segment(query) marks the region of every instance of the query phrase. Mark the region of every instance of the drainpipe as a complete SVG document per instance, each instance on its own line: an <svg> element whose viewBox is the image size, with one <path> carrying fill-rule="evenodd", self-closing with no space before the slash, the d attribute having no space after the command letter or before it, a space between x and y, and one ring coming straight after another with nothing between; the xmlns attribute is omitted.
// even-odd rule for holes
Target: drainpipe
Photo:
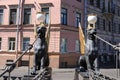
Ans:
<svg viewBox="0 0 120 80"><path fill-rule="evenodd" d="M17 27L16 40L16 60L18 57L18 47L19 35L19 30L20 18L20 8L21 0L19 0L18 8L17 15Z"/></svg>

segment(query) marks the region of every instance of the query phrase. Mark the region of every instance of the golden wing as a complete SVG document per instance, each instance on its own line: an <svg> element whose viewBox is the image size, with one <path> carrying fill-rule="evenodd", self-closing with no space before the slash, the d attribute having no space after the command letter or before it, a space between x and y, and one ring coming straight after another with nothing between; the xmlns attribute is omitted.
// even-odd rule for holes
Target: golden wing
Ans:
<svg viewBox="0 0 120 80"><path fill-rule="evenodd" d="M79 36L80 44L80 48L81 54L85 54L85 39L82 28L80 22L79 23Z"/></svg>

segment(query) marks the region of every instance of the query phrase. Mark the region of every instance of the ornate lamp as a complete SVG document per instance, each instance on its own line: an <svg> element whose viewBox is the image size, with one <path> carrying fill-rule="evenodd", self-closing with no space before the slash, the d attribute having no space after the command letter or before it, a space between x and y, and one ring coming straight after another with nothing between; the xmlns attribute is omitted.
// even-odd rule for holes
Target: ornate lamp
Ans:
<svg viewBox="0 0 120 80"><path fill-rule="evenodd" d="M88 21L88 25L87 29L95 28L95 24L97 20L97 15L95 14L89 14L87 19Z"/></svg>
<svg viewBox="0 0 120 80"><path fill-rule="evenodd" d="M45 13L43 12L37 12L36 19L41 22L44 22L45 20Z"/></svg>
<svg viewBox="0 0 120 80"><path fill-rule="evenodd" d="M34 27L34 33L36 39L37 33L36 31L37 27L45 26L44 25L45 17L45 13L43 12L37 12L36 15L36 20L40 23L38 24L39 26L36 26L36 22L35 20Z"/></svg>
<svg viewBox="0 0 120 80"><path fill-rule="evenodd" d="M89 14L87 19L89 24L95 24L97 20L97 15L95 14Z"/></svg>

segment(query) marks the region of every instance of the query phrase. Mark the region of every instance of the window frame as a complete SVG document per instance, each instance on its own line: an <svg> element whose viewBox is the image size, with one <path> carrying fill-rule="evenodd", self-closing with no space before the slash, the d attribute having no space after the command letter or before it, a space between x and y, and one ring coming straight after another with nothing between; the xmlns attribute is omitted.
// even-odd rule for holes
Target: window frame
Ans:
<svg viewBox="0 0 120 80"><path fill-rule="evenodd" d="M23 38L22 51L25 51L27 49L30 42L30 37L25 37ZM26 38L26 42L25 40Z"/></svg>
<svg viewBox="0 0 120 80"><path fill-rule="evenodd" d="M10 13L9 14L10 16L9 16L9 23L11 26L12 24L16 24L17 23L17 8L10 8ZM15 13L14 16L12 16L11 10L16 10L16 11ZM16 17L15 20L14 20L14 18L12 19L12 17ZM11 22L13 20L13 22ZM14 21L15 21L15 22Z"/></svg>
<svg viewBox="0 0 120 80"><path fill-rule="evenodd" d="M100 8L101 5L100 0L96 0L96 7L99 8Z"/></svg>
<svg viewBox="0 0 120 80"><path fill-rule="evenodd" d="M109 20L108 25L108 31L111 32L112 31L111 26L111 22Z"/></svg>
<svg viewBox="0 0 120 80"><path fill-rule="evenodd" d="M66 53L67 51L67 39L66 38L62 38L61 40L60 51L62 53Z"/></svg>
<svg viewBox="0 0 120 80"><path fill-rule="evenodd" d="M97 29L100 29L100 17L97 17L97 21L96 26L97 24Z"/></svg>
<svg viewBox="0 0 120 80"><path fill-rule="evenodd" d="M107 20L103 19L103 30L106 31L106 21Z"/></svg>
<svg viewBox="0 0 120 80"><path fill-rule="evenodd" d="M45 16L45 24L48 24L49 22L49 9L50 11L49 7L43 7L42 6L41 11L46 13Z"/></svg>
<svg viewBox="0 0 120 80"><path fill-rule="evenodd" d="M94 6L95 4L94 5L94 0L89 0L90 5Z"/></svg>
<svg viewBox="0 0 120 80"><path fill-rule="evenodd" d="M103 50L106 51L106 44L107 43L103 42Z"/></svg>
<svg viewBox="0 0 120 80"><path fill-rule="evenodd" d="M76 12L76 16L75 14L76 18L75 23L76 21L75 26L78 27L79 27L79 22L81 22L81 13L80 12Z"/></svg>
<svg viewBox="0 0 120 80"><path fill-rule="evenodd" d="M101 50L100 41L101 40L97 39L97 44L98 50Z"/></svg>
<svg viewBox="0 0 120 80"><path fill-rule="evenodd" d="M24 17L23 17L23 24L31 24L31 11L33 10L29 7L28 8L24 8ZM28 15L28 12L26 13L27 15L25 15L25 9L30 9L29 15ZM26 22L26 19L27 19L27 22ZM25 16L27 16L25 17ZM29 17L28 17L29 16ZM27 18L26 17L27 17ZM29 19L28 19L29 18Z"/></svg>
<svg viewBox="0 0 120 80"><path fill-rule="evenodd" d="M68 12L67 8L61 8L61 22L62 25L67 25L68 21L67 23L68 20L67 17L68 19L67 15L68 15L67 11ZM64 12L62 12L64 9L66 11Z"/></svg>
<svg viewBox="0 0 120 80"><path fill-rule="evenodd" d="M8 51L15 51L16 42L16 38L14 37L9 37L8 39L8 43L9 47L8 45ZM9 39L15 39L13 41Z"/></svg>
<svg viewBox="0 0 120 80"><path fill-rule="evenodd" d="M113 25L114 23L113 27L114 25L113 29L113 32L116 33L117 33L117 23L114 22Z"/></svg>
<svg viewBox="0 0 120 80"><path fill-rule="evenodd" d="M77 40L75 42L75 52L80 52L80 42L81 41Z"/></svg>
<svg viewBox="0 0 120 80"><path fill-rule="evenodd" d="M1 12L0 15L2 15L2 19L0 19L0 25L4 24L3 23L3 21L4 17L3 19L4 15L4 9L3 9L0 8L1 11L2 9L2 14Z"/></svg>
<svg viewBox="0 0 120 80"><path fill-rule="evenodd" d="M106 10L105 4L105 0L103 0L102 5L102 12L105 12Z"/></svg>
<svg viewBox="0 0 120 80"><path fill-rule="evenodd" d="M119 27L118 26L119 29L118 33L120 34L120 24L118 25Z"/></svg>

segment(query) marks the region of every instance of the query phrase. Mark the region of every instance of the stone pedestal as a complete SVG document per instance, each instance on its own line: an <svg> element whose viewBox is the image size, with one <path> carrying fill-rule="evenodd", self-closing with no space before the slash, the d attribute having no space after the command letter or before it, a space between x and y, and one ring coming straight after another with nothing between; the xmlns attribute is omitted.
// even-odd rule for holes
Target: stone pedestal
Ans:
<svg viewBox="0 0 120 80"><path fill-rule="evenodd" d="M81 72L79 68L76 68L75 71L74 80L89 80L89 77L88 72Z"/></svg>
<svg viewBox="0 0 120 80"><path fill-rule="evenodd" d="M22 79L23 80L40 80L38 79L43 80L52 80L52 68L48 67L49 68L46 68L37 72L39 73L36 75L24 75Z"/></svg>
<svg viewBox="0 0 120 80"><path fill-rule="evenodd" d="M89 76L85 73L87 72L79 72L81 73L75 72L74 80L89 80Z"/></svg>
<svg viewBox="0 0 120 80"><path fill-rule="evenodd" d="M23 80L31 80L36 76L34 75L24 75L22 79Z"/></svg>

